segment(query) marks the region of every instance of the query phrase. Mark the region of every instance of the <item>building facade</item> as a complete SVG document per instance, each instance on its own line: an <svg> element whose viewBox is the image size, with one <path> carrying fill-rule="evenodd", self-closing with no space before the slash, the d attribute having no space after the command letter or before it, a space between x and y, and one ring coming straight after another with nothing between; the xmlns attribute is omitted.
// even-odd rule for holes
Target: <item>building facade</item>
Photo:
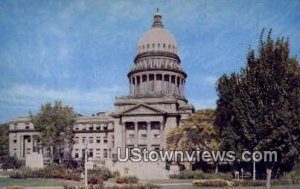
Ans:
<svg viewBox="0 0 300 189"><path fill-rule="evenodd" d="M187 102L184 91L187 75L182 68L180 58L178 54L178 47L175 38L164 27L161 14L157 11L151 28L139 40L137 46L137 51L132 68L128 73L129 89L129 95L118 97L114 104L116 110L112 113L99 113L94 116L79 116L73 128L74 132L74 139L75 143L72 148L72 157L76 160L80 160L83 158L87 143L87 148L90 159L96 162L102 162L111 159L116 152L117 147L122 149L135 147L144 148L155 150L165 149L166 145L166 134L172 129L180 126L183 120L194 112L194 107ZM20 117L9 122L10 128L9 141L10 155L15 156L20 159L25 159L26 156L34 152L47 154L34 136L39 134L34 128L28 117Z"/></svg>

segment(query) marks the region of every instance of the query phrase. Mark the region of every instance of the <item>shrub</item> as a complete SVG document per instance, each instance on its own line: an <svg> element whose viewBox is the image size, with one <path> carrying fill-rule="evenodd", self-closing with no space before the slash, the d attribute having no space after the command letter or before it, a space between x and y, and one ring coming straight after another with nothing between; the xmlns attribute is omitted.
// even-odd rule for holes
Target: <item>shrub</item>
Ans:
<svg viewBox="0 0 300 189"><path fill-rule="evenodd" d="M193 181L193 185L197 187L203 186L210 187L223 187L232 186L235 184L232 182L227 180L221 179L212 179L210 180L195 180Z"/></svg>
<svg viewBox="0 0 300 189"><path fill-rule="evenodd" d="M234 182L234 186L265 186L266 182L263 180L235 180Z"/></svg>
<svg viewBox="0 0 300 189"><path fill-rule="evenodd" d="M133 184L138 183L139 179L137 177L133 176L118 176L120 177L116 177L116 183L123 184Z"/></svg>
<svg viewBox="0 0 300 189"><path fill-rule="evenodd" d="M113 174L114 179L115 178L120 176L120 172L118 171L114 171Z"/></svg>
<svg viewBox="0 0 300 189"><path fill-rule="evenodd" d="M107 187L104 189L160 189L161 187L159 186L147 183L145 184L137 184L133 185L117 186L113 186Z"/></svg>
<svg viewBox="0 0 300 189"><path fill-rule="evenodd" d="M63 168L54 166L49 166L42 169L38 169L34 170L30 168L26 167L22 167L21 169L14 171L11 174L10 172L10 177L13 178L54 178L70 180L74 180L79 181L80 179L80 173L73 172L66 169L64 170Z"/></svg>
<svg viewBox="0 0 300 189"><path fill-rule="evenodd" d="M88 170L88 175L95 175L99 176L104 180L108 180L108 179L113 177L113 175L111 171L107 168L105 167L101 167L101 168L90 170Z"/></svg>
<svg viewBox="0 0 300 189"><path fill-rule="evenodd" d="M2 169L17 169L24 165L26 163L23 161L19 160L15 157L11 156L6 156L8 155L0 157L0 164Z"/></svg>
<svg viewBox="0 0 300 189"><path fill-rule="evenodd" d="M64 189L86 189L85 186L70 186L66 185L65 184ZM89 184L88 189L104 189L104 186L102 185L90 185Z"/></svg>
<svg viewBox="0 0 300 189"><path fill-rule="evenodd" d="M96 185L95 184L103 185L103 180L101 176L100 175L96 175L94 174L92 175L88 175L88 184Z"/></svg>
<svg viewBox="0 0 300 189"><path fill-rule="evenodd" d="M228 174L220 173L206 173L198 170L194 171L188 170L184 170L186 171L181 171L180 174L174 175L172 175L168 176L172 179L221 179L230 180L232 179L232 175Z"/></svg>
<svg viewBox="0 0 300 189"><path fill-rule="evenodd" d="M24 189L24 187L22 186L9 186L11 187L7 187L7 189Z"/></svg>

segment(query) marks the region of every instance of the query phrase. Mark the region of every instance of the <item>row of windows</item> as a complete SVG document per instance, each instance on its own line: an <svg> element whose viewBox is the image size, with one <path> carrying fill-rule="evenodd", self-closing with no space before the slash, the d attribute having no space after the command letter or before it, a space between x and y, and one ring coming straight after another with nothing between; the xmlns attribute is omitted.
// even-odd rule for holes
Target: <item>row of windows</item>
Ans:
<svg viewBox="0 0 300 189"><path fill-rule="evenodd" d="M101 137L81 137L81 141L84 145L88 139L88 143L92 144L93 143L101 143ZM108 138L109 137L105 136L103 138L103 143L107 143L108 142ZM75 143L80 143L80 137L75 137Z"/></svg>
<svg viewBox="0 0 300 189"><path fill-rule="evenodd" d="M98 149L88 149L88 157L95 157L100 157L101 153L101 149L97 148ZM103 157L106 158L111 154L111 149L103 149ZM79 158L79 153L80 149L75 149L75 158ZM85 157L85 149L81 149L81 157ZM94 155L94 150L95 152L95 156Z"/></svg>
<svg viewBox="0 0 300 189"><path fill-rule="evenodd" d="M161 74L156 74L156 80L158 81L162 81L163 78L165 80L163 81L169 82L171 79L171 83L175 84L176 83L179 87L179 85L184 83L184 79L178 76L176 77L175 75L164 75L164 76ZM140 76L132 77L130 81L129 79L130 84L136 85L135 84L135 83L140 84L142 82L146 82L148 81L147 77L148 79L147 75L142 75ZM154 74L149 74L149 81L153 81L155 80L154 78ZM177 83L176 81L175 83L176 79L177 77Z"/></svg>
<svg viewBox="0 0 300 189"><path fill-rule="evenodd" d="M140 136L142 140L146 140L148 136L147 134L141 134ZM160 139L160 134L154 134L153 137L155 139ZM135 139L135 134L129 134L129 139Z"/></svg>
<svg viewBox="0 0 300 189"><path fill-rule="evenodd" d="M150 129L155 130L159 130L160 128L160 122L150 122ZM147 122L138 122L138 126L137 124L139 130L147 130ZM126 129L129 130L134 130L135 126L133 122L126 122L125 125Z"/></svg>
<svg viewBox="0 0 300 189"><path fill-rule="evenodd" d="M101 130L101 125L87 125L83 124L82 126L81 124L81 128L79 125L75 125L74 130L84 130L82 131L87 130ZM108 126L109 125L103 125L102 128L103 130L107 130L109 129Z"/></svg>

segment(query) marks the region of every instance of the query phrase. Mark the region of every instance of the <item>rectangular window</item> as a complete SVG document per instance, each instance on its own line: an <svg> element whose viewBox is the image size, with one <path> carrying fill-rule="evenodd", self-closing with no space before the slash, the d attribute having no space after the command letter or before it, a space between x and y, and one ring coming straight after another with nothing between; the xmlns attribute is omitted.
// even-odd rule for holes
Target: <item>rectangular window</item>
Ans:
<svg viewBox="0 0 300 189"><path fill-rule="evenodd" d="M17 143L17 140L13 140L13 143Z"/></svg>
<svg viewBox="0 0 300 189"><path fill-rule="evenodd" d="M138 122L138 129L141 130L146 130L147 128L147 123L145 122Z"/></svg>
<svg viewBox="0 0 300 189"><path fill-rule="evenodd" d="M79 137L75 137L75 143L79 143Z"/></svg>
<svg viewBox="0 0 300 189"><path fill-rule="evenodd" d="M126 122L125 125L126 129L129 130L134 130L134 123L132 122Z"/></svg>
<svg viewBox="0 0 300 189"><path fill-rule="evenodd" d="M156 78L157 76L157 80L160 80L161 82L162 78L162 75L161 74L157 74Z"/></svg>
<svg viewBox="0 0 300 189"><path fill-rule="evenodd" d="M29 128L28 124L26 127L25 125L25 129L28 130Z"/></svg>
<svg viewBox="0 0 300 189"><path fill-rule="evenodd" d="M104 125L103 128L103 130L106 130L104 131L108 130L108 126L106 125Z"/></svg>
<svg viewBox="0 0 300 189"><path fill-rule="evenodd" d="M100 130L100 125L97 125L96 128L96 130Z"/></svg>
<svg viewBox="0 0 300 189"><path fill-rule="evenodd" d="M135 135L133 134L129 134L129 139L134 139L135 137Z"/></svg>
<svg viewBox="0 0 300 189"><path fill-rule="evenodd" d="M100 143L101 139L102 138L98 137L96 139L96 143Z"/></svg>
<svg viewBox="0 0 300 189"><path fill-rule="evenodd" d="M104 158L107 158L108 156L108 154L107 149L104 149Z"/></svg>
<svg viewBox="0 0 300 189"><path fill-rule="evenodd" d="M145 140L146 138L147 140L147 134L143 134L142 133L141 138Z"/></svg>
<svg viewBox="0 0 300 189"><path fill-rule="evenodd" d="M75 158L79 158L79 154L77 153L75 153Z"/></svg>
<svg viewBox="0 0 300 189"><path fill-rule="evenodd" d="M89 137L89 143L93 143L93 137Z"/></svg>
<svg viewBox="0 0 300 189"><path fill-rule="evenodd" d="M27 148L26 151L27 154L30 154L31 153L31 149L29 148Z"/></svg>
<svg viewBox="0 0 300 189"><path fill-rule="evenodd" d="M89 149L89 157L93 157L93 149Z"/></svg>
<svg viewBox="0 0 300 189"><path fill-rule="evenodd" d="M93 125L90 125L89 128L89 130L93 130Z"/></svg>
<svg viewBox="0 0 300 189"><path fill-rule="evenodd" d="M154 139L160 139L160 134L154 134Z"/></svg>
<svg viewBox="0 0 300 189"><path fill-rule="evenodd" d="M85 149L82 149L82 156L84 159L85 155Z"/></svg>
<svg viewBox="0 0 300 189"><path fill-rule="evenodd" d="M160 123L158 122L151 122L151 129L153 130L157 129L158 131L160 128Z"/></svg>
<svg viewBox="0 0 300 189"><path fill-rule="evenodd" d="M96 157L100 157L100 149L96 149Z"/></svg>
<svg viewBox="0 0 300 189"><path fill-rule="evenodd" d="M86 138L87 137L82 137L82 143L85 144Z"/></svg>

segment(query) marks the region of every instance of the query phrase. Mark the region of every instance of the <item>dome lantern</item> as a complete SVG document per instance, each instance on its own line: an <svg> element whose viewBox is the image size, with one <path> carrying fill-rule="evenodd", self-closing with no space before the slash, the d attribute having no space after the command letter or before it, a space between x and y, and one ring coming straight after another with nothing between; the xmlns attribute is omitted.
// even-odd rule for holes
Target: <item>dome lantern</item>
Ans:
<svg viewBox="0 0 300 189"><path fill-rule="evenodd" d="M161 16L159 10L159 8L157 8L157 11L155 15L154 16L154 21L152 27L162 27L163 29L163 25L161 21Z"/></svg>
<svg viewBox="0 0 300 189"><path fill-rule="evenodd" d="M159 10L158 8L154 16L154 20L151 29L143 34L143 35L139 40L137 46L137 54L139 54L147 52L166 52L170 53L177 54L177 44L175 39L172 34L167 31L162 23L162 17Z"/></svg>

